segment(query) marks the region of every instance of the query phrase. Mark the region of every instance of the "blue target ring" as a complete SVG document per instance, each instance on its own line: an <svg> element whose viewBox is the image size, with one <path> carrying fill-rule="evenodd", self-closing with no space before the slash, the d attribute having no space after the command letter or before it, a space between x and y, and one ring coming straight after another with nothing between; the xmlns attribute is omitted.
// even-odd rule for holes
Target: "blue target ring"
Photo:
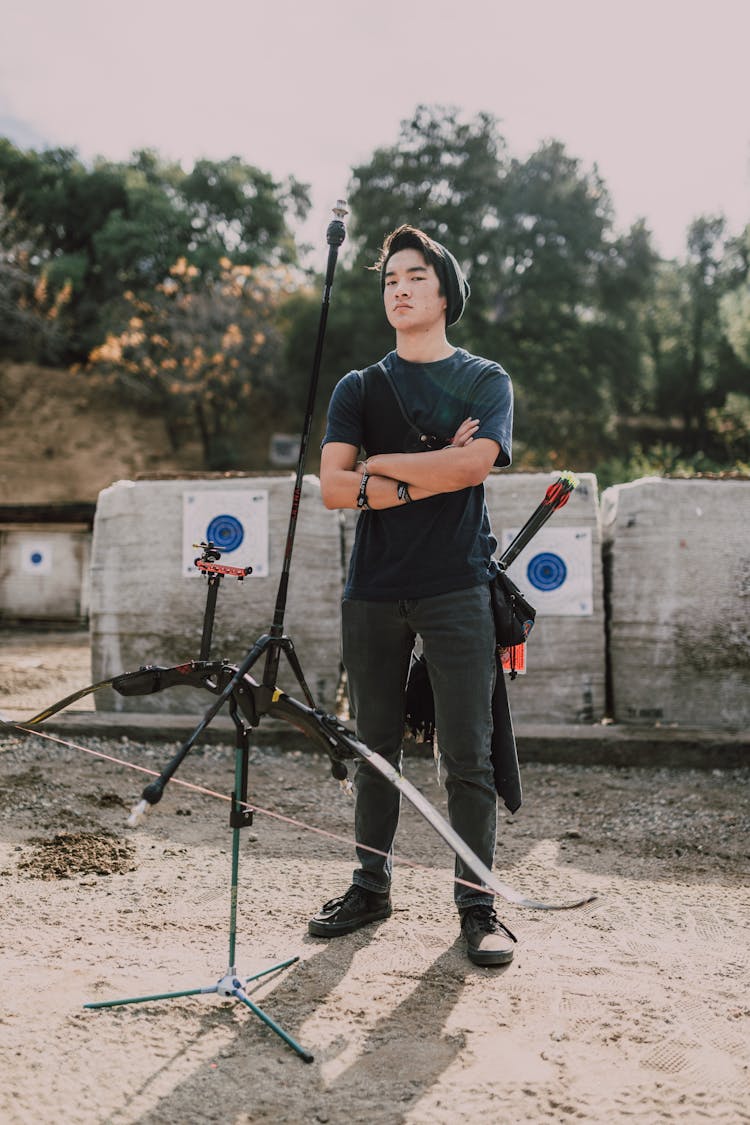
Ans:
<svg viewBox="0 0 750 1125"><path fill-rule="evenodd" d="M40 565L43 561L43 557L42 553L38 551L34 551L31 555L30 558L31 563L35 566Z"/></svg>
<svg viewBox="0 0 750 1125"><path fill-rule="evenodd" d="M222 552L231 552L240 547L244 538L244 529L242 523L235 517L229 514L222 514L214 517L209 523L206 534L207 540L213 542Z"/></svg>
<svg viewBox="0 0 750 1125"><path fill-rule="evenodd" d="M530 583L537 589L541 591L550 591L558 589L565 582L567 575L567 567L561 556L548 552L542 552L532 558L527 567L527 576Z"/></svg>

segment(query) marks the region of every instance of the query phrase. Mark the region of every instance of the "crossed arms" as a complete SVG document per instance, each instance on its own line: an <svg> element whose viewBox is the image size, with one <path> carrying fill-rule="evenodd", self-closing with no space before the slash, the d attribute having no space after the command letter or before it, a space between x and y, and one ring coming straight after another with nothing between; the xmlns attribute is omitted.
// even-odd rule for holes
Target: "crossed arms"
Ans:
<svg viewBox="0 0 750 1125"><path fill-rule="evenodd" d="M370 509L386 509L408 503L397 496L398 481L406 483L413 501L442 493L456 491L482 483L495 463L500 447L494 440L483 438L473 439L480 422L475 419L466 419L457 430L449 446L440 450L416 453L395 453L374 455L362 463L357 463L358 449L353 445L331 441L322 448L320 477L322 499L328 509L356 508L363 470L366 466L370 478L367 485L367 501Z"/></svg>

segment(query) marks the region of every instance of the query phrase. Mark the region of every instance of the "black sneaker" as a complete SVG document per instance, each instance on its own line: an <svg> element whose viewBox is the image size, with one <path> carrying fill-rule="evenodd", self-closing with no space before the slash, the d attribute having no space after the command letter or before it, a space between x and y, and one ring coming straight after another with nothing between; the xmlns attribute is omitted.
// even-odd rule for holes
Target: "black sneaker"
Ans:
<svg viewBox="0 0 750 1125"><path fill-rule="evenodd" d="M330 937L348 934L369 923L389 917L392 911L389 892L371 892L353 883L344 895L325 903L319 912L309 922L308 927L310 935L322 937Z"/></svg>
<svg viewBox="0 0 750 1125"><path fill-rule="evenodd" d="M467 955L474 964L485 966L506 964L512 960L514 953L513 945L517 940L510 930L500 921L492 908L486 905L479 904L466 908L461 917L461 931L467 942Z"/></svg>

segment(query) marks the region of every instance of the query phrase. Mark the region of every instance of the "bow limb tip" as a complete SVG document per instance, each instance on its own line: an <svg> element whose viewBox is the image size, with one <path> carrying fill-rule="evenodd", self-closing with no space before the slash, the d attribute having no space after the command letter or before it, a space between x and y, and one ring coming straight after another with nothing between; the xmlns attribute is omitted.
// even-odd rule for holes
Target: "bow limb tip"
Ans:
<svg viewBox="0 0 750 1125"><path fill-rule="evenodd" d="M146 813L150 810L151 806L149 802L142 798L133 808L126 822L127 827L134 828L138 827Z"/></svg>

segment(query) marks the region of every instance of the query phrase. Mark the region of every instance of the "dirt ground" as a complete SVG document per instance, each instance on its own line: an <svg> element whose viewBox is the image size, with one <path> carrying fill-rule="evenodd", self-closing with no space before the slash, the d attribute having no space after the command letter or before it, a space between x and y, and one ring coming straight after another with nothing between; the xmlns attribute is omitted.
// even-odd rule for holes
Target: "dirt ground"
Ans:
<svg viewBox="0 0 750 1125"><path fill-rule="evenodd" d="M133 767L159 771L177 746L79 736L72 745L6 728L0 731L0 935L5 983L0 1024L0 1119L4 1122L125 1123L358 1123L376 1125L469 1122L750 1122L750 843L747 769L703 772L525 764L525 804L514 818L501 809L496 868L500 878L528 894L558 901L595 891L597 900L575 911L539 912L498 903L498 912L519 938L515 960L503 969L480 969L467 962L451 902L452 854L419 816L405 806L397 849L419 866L397 866L392 919L330 943L307 936L306 922L322 901L347 887L351 871L352 802L330 777L327 762L313 753L255 746L250 750L250 798L264 810L241 832L236 969L243 978L296 956L299 961L248 985L248 995L315 1058L310 1066L244 1005L209 994L94 1010L83 1003L213 987L228 967L231 839L225 796L233 785L233 748L219 745L196 747L177 778L213 790L215 797L174 785L138 829L125 821L147 777ZM0 712L28 714L88 681L88 647L82 635L2 635L0 639ZM446 801L430 761L410 758L405 772L442 812ZM344 841L310 832L309 824L343 837Z"/></svg>
<svg viewBox="0 0 750 1125"><path fill-rule="evenodd" d="M96 500L99 491L119 479L129 479L139 473L201 469L201 453L195 444L171 451L164 423L146 408L138 409L118 401L106 387L92 385L86 377L66 371L5 362L0 363L0 503L43 503Z"/></svg>

